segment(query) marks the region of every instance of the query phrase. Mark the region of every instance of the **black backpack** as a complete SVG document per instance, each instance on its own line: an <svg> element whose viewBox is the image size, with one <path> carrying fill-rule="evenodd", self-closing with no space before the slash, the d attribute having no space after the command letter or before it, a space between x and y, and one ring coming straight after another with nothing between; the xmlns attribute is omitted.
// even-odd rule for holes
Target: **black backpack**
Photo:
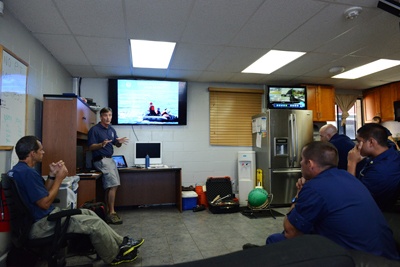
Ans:
<svg viewBox="0 0 400 267"><path fill-rule="evenodd" d="M106 221L106 208L104 203L102 202L85 202L82 206L81 208L89 209L95 212L99 217L105 221Z"/></svg>

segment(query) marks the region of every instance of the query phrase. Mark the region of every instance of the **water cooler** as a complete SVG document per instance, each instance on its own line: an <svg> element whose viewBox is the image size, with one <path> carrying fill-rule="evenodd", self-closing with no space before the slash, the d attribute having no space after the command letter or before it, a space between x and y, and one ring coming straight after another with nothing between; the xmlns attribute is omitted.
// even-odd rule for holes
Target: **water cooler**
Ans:
<svg viewBox="0 0 400 267"><path fill-rule="evenodd" d="M240 206L247 206L247 200L249 192L257 185L255 184L256 178L256 170L255 151L238 151L238 176L239 196L239 200Z"/></svg>

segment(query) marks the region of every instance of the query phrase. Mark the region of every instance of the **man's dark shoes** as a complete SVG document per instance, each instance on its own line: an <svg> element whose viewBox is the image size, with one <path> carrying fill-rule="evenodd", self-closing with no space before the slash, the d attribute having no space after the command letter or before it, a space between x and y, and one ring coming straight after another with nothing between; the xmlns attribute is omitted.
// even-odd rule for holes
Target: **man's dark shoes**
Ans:
<svg viewBox="0 0 400 267"><path fill-rule="evenodd" d="M243 245L243 250L257 247L261 247L258 245L253 244L249 243L247 243Z"/></svg>
<svg viewBox="0 0 400 267"><path fill-rule="evenodd" d="M120 254L121 252L123 257L124 256L130 253L131 251L136 250L144 243L144 239L142 238L141 238L137 240L134 239L129 237L130 236L125 236L121 245L120 246Z"/></svg>
<svg viewBox="0 0 400 267"><path fill-rule="evenodd" d="M117 256L111 263L111 265L117 265L122 263L131 262L135 260L138 256L138 252L137 250L133 248L130 252L125 255L122 254L120 250L120 252Z"/></svg>
<svg viewBox="0 0 400 267"><path fill-rule="evenodd" d="M108 215L107 216L107 223L112 224L122 224L123 222L120 217L119 217L117 213L112 213Z"/></svg>

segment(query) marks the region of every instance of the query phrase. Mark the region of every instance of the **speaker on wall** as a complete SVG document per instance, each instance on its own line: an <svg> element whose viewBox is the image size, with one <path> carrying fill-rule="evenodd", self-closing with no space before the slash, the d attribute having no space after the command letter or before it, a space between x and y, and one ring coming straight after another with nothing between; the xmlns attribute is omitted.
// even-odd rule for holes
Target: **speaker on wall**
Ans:
<svg viewBox="0 0 400 267"><path fill-rule="evenodd" d="M395 101L394 104L394 109L395 121L396 121L400 122L400 101Z"/></svg>
<svg viewBox="0 0 400 267"><path fill-rule="evenodd" d="M400 17L400 4L398 0L380 0L378 3L377 7L396 16Z"/></svg>

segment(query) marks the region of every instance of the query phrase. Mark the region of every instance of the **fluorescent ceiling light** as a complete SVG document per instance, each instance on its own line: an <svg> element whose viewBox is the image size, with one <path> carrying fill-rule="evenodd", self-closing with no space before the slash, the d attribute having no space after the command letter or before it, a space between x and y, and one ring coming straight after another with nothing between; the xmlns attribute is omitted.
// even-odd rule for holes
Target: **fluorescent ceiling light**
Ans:
<svg viewBox="0 0 400 267"><path fill-rule="evenodd" d="M400 65L400 61L398 60L379 59L375 61L359 67L353 69L334 76L332 78L352 79L356 79L374 73L390 68L395 66Z"/></svg>
<svg viewBox="0 0 400 267"><path fill-rule="evenodd" d="M289 63L300 57L306 53L304 52L283 51L275 50L271 50L248 67L241 73L250 73L269 74Z"/></svg>
<svg viewBox="0 0 400 267"><path fill-rule="evenodd" d="M140 68L148 68L167 69L175 47L176 43L170 42L161 42L141 40L136 40L130 39L131 48L132 62L133 67Z"/></svg>

